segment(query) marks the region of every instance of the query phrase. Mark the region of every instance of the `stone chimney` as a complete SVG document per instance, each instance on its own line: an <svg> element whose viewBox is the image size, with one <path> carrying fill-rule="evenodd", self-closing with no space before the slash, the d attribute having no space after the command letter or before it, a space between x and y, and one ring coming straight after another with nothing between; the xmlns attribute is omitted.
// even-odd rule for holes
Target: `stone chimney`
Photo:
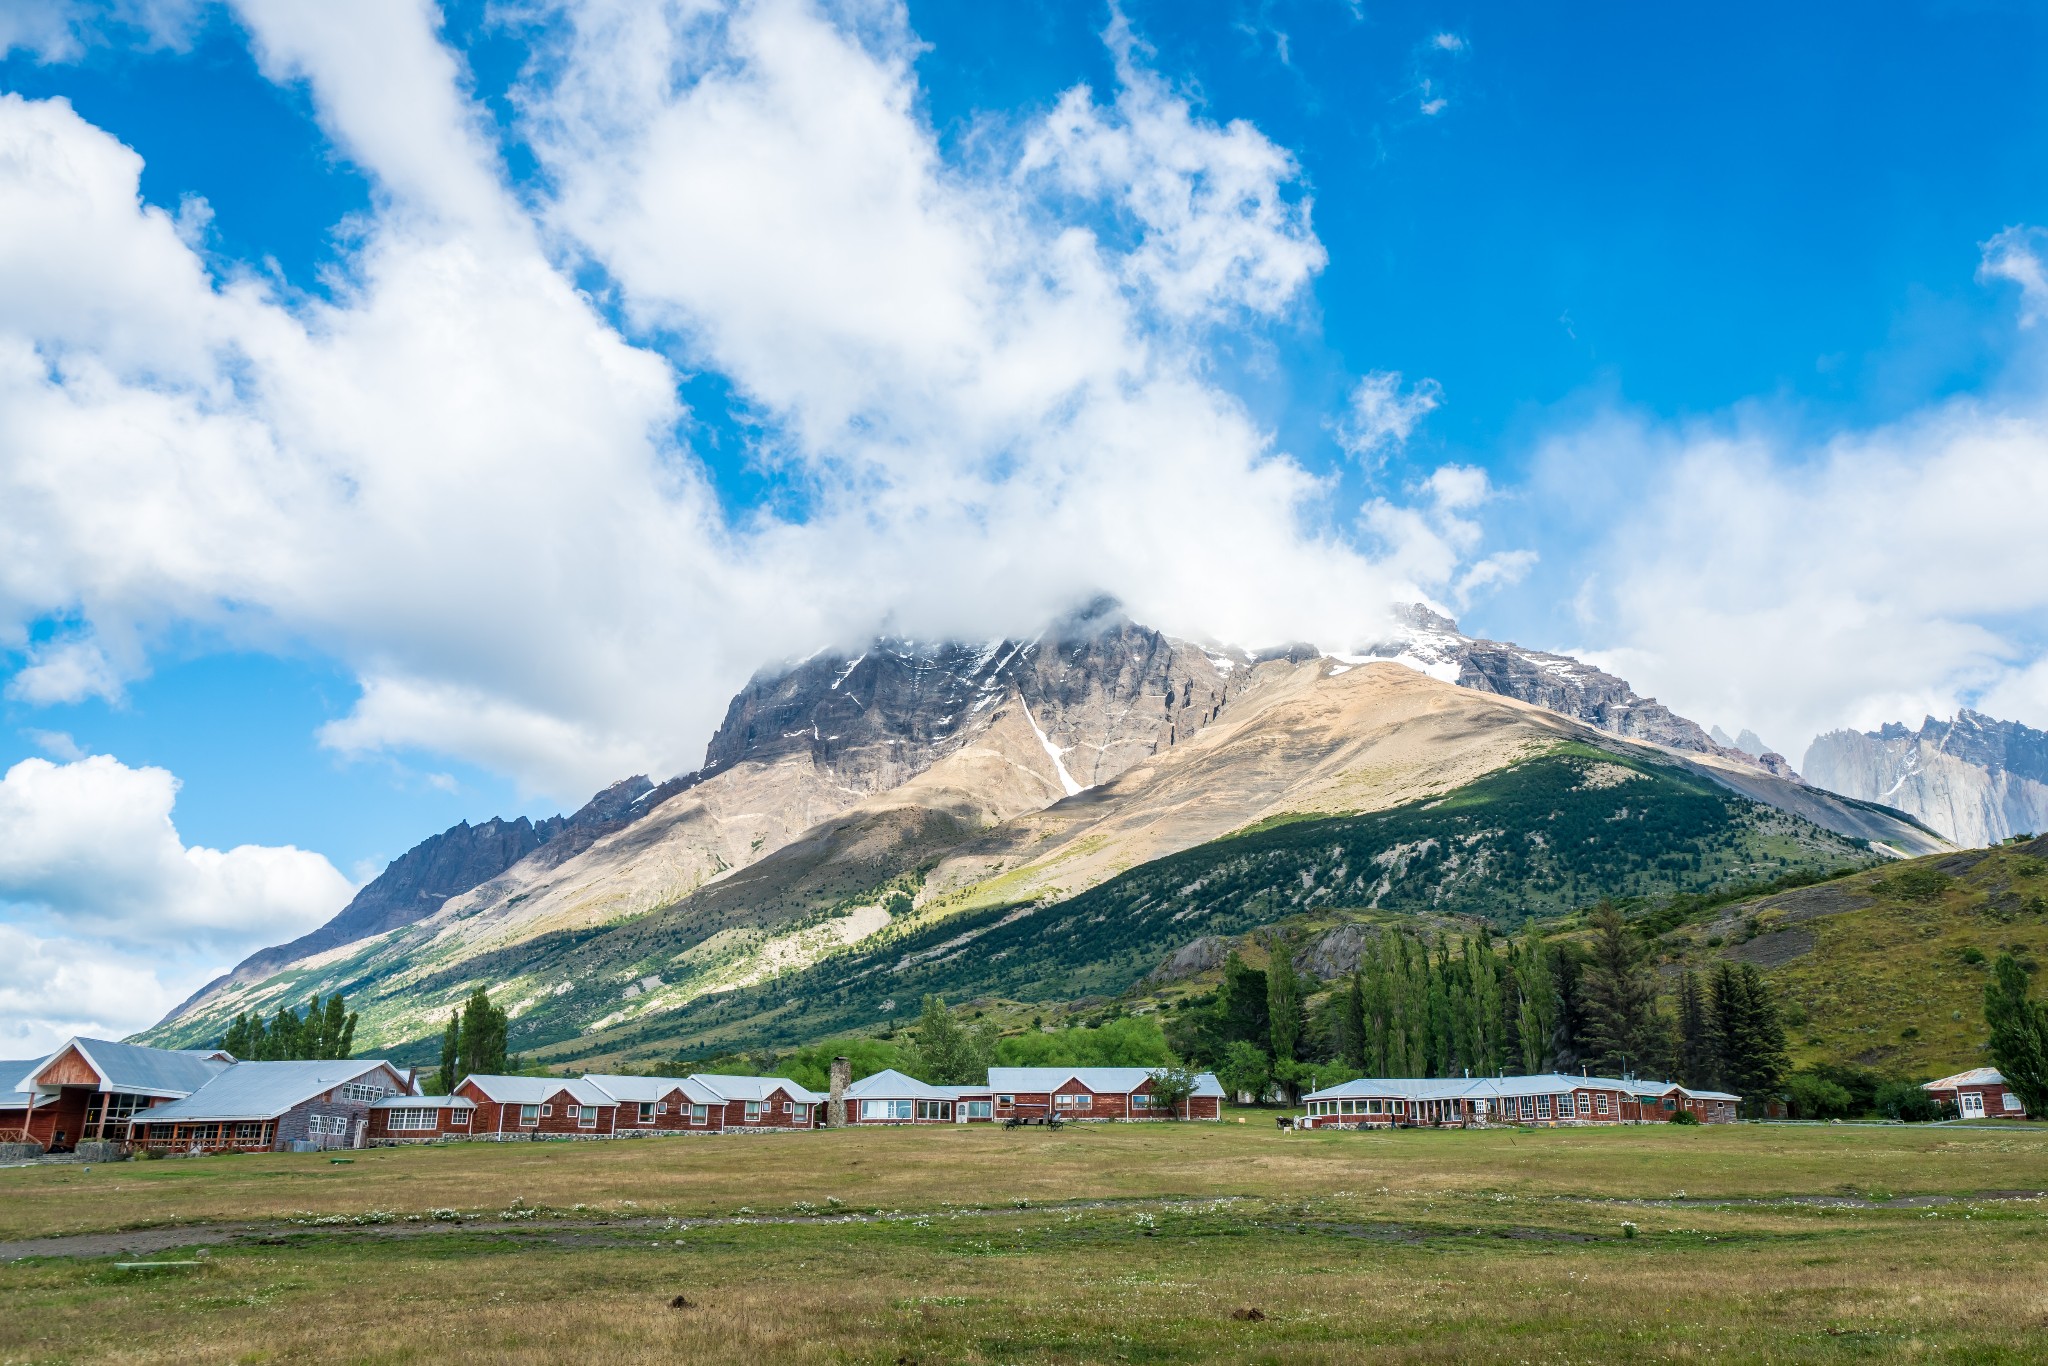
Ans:
<svg viewBox="0 0 2048 1366"><path fill-rule="evenodd" d="M829 1127L844 1127L847 1123L847 1110L846 1093L851 1083L851 1067L849 1058L842 1056L833 1058L830 1067L829 1098L827 1120Z"/></svg>

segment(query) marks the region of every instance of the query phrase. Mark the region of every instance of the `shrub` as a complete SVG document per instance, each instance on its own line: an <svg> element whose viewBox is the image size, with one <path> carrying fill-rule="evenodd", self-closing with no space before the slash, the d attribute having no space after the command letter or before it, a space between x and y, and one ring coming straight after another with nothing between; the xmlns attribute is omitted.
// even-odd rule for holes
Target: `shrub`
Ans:
<svg viewBox="0 0 2048 1366"><path fill-rule="evenodd" d="M1850 1113L1854 1102L1849 1090L1838 1083L1809 1072L1794 1073L1787 1083L1787 1092L1795 1118L1818 1119L1840 1118Z"/></svg>
<svg viewBox="0 0 2048 1366"><path fill-rule="evenodd" d="M1967 965L1974 966L1982 965L1986 960L1984 953L1974 946L1970 946L1963 949L1960 953L1960 961Z"/></svg>
<svg viewBox="0 0 2048 1366"><path fill-rule="evenodd" d="M1907 900L1924 902L1938 899L1950 886L1950 877L1932 867L1918 866L1903 869L1883 880L1879 887L1893 895Z"/></svg>
<svg viewBox="0 0 2048 1366"><path fill-rule="evenodd" d="M1905 1122L1928 1122L1940 1117L1940 1105L1918 1083L1907 1080L1894 1080L1886 1083L1878 1089L1875 1108L1884 1117Z"/></svg>
<svg viewBox="0 0 2048 1366"><path fill-rule="evenodd" d="M1680 1109L1672 1116L1670 1123L1683 1126L1694 1126L1699 1125L1700 1121L1695 1113L1687 1109Z"/></svg>

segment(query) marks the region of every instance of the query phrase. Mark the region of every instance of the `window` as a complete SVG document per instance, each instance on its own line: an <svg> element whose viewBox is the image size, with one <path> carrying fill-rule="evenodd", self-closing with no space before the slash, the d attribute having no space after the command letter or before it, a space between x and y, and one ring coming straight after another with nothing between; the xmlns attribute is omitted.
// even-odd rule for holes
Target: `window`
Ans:
<svg viewBox="0 0 2048 1366"><path fill-rule="evenodd" d="M916 1102L916 1118L920 1120L933 1120L950 1121L952 1117L952 1102L946 1101L921 1100Z"/></svg>
<svg viewBox="0 0 2048 1366"><path fill-rule="evenodd" d="M451 1127L469 1127L469 1110L458 1108L452 1108L448 1116L448 1122Z"/></svg>
<svg viewBox="0 0 2048 1366"><path fill-rule="evenodd" d="M2004 1110L2011 1112L2021 1111L2023 1107L2019 1098L2008 1090L2003 1095L2002 1105Z"/></svg>
<svg viewBox="0 0 2048 1366"><path fill-rule="evenodd" d="M1557 1097L1558 1114L1560 1118L1572 1118L1576 1115L1574 1095L1566 1094Z"/></svg>
<svg viewBox="0 0 2048 1366"><path fill-rule="evenodd" d="M887 1121L912 1119L914 1114L913 1103L908 1100L863 1100L861 1104L861 1118L865 1120Z"/></svg>
<svg viewBox="0 0 2048 1366"><path fill-rule="evenodd" d="M579 1117L580 1109L578 1105L573 1104L567 1107L566 1114L568 1118L575 1119Z"/></svg>
<svg viewBox="0 0 2048 1366"><path fill-rule="evenodd" d="M810 1120L811 1105L807 1103L796 1103L793 1107L793 1117L795 1122L799 1124L808 1124Z"/></svg>
<svg viewBox="0 0 2048 1366"><path fill-rule="evenodd" d="M657 1102L654 1107L655 1113L659 1115L664 1115L669 1111L666 1102Z"/></svg>
<svg viewBox="0 0 2048 1366"><path fill-rule="evenodd" d="M540 1114L543 1116L552 1117L553 1113L553 1105L550 1103L540 1105Z"/></svg>
<svg viewBox="0 0 2048 1366"><path fill-rule="evenodd" d="M436 1128L436 1111L431 1108L414 1108L409 1107L386 1110L386 1129L393 1132L406 1131L430 1131Z"/></svg>
<svg viewBox="0 0 2048 1366"><path fill-rule="evenodd" d="M342 1102L373 1103L394 1093L389 1088L375 1083L363 1082L353 1082L338 1088L337 1099Z"/></svg>
<svg viewBox="0 0 2048 1366"><path fill-rule="evenodd" d="M657 1107L654 1103L642 1102L637 1105L637 1122L641 1124L649 1124L653 1122Z"/></svg>
<svg viewBox="0 0 2048 1366"><path fill-rule="evenodd" d="M1405 1101L1396 1100L1391 1103L1390 1112L1397 1115L1405 1113Z"/></svg>
<svg viewBox="0 0 2048 1366"><path fill-rule="evenodd" d="M708 1124L709 1105L697 1104L689 1106L689 1122L693 1124Z"/></svg>
<svg viewBox="0 0 2048 1366"><path fill-rule="evenodd" d="M999 1095L995 1097L995 1104L1000 1107L1005 1109L1013 1107L1015 1103L1015 1095L1006 1094L1004 1095Z"/></svg>
<svg viewBox="0 0 2048 1366"><path fill-rule="evenodd" d="M1366 1102L1365 1110L1368 1115L1375 1115L1384 1113L1384 1101L1377 1099L1373 1099Z"/></svg>
<svg viewBox="0 0 2048 1366"><path fill-rule="evenodd" d="M1141 1092L1130 1095L1129 1104L1132 1109L1143 1109L1152 1107L1150 1094Z"/></svg>
<svg viewBox="0 0 2048 1366"><path fill-rule="evenodd" d="M1675 1097L1671 1096L1664 1096L1661 1101L1662 1107L1667 1111L1675 1111L1677 1107L1677 1102Z"/></svg>
<svg viewBox="0 0 2048 1366"><path fill-rule="evenodd" d="M992 1102L984 1100L963 1101L968 1119L988 1119L992 1117Z"/></svg>
<svg viewBox="0 0 2048 1366"><path fill-rule="evenodd" d="M578 1114L579 1128L594 1129L597 1123L600 1107L584 1105ZM576 1107L571 1107L572 1113L576 1113Z"/></svg>
<svg viewBox="0 0 2048 1366"><path fill-rule="evenodd" d="M745 1119L750 1122L758 1122L762 1109L762 1103L758 1101L746 1101L744 1108Z"/></svg>
<svg viewBox="0 0 2048 1366"><path fill-rule="evenodd" d="M1550 1119L1552 1115L1552 1097L1546 1096L1535 1097L1535 1117L1541 1119Z"/></svg>
<svg viewBox="0 0 2048 1366"><path fill-rule="evenodd" d="M263 1138L264 1124L260 1122L245 1122L237 1124L235 1132L235 1138L237 1142L259 1142Z"/></svg>
<svg viewBox="0 0 2048 1366"><path fill-rule="evenodd" d="M1092 1108L1092 1093L1065 1093L1055 1096L1055 1103L1057 1107L1078 1109Z"/></svg>
<svg viewBox="0 0 2048 1366"><path fill-rule="evenodd" d="M1597 1093L1594 1098L1595 1113L1601 1115L1607 1114L1609 1098L1607 1093Z"/></svg>
<svg viewBox="0 0 2048 1366"><path fill-rule="evenodd" d="M315 1136L345 1137L349 1131L349 1118L344 1115L316 1115L309 1116L308 1127L309 1133Z"/></svg>
<svg viewBox="0 0 2048 1366"><path fill-rule="evenodd" d="M538 1125L541 1113L543 1107L536 1105L521 1105L520 1110L520 1117L519 1122L522 1127L533 1127Z"/></svg>
<svg viewBox="0 0 2048 1366"><path fill-rule="evenodd" d="M793 1103L789 1100L785 1098L781 1103L781 1109L784 1114L788 1114L792 1113L793 1107Z"/></svg>

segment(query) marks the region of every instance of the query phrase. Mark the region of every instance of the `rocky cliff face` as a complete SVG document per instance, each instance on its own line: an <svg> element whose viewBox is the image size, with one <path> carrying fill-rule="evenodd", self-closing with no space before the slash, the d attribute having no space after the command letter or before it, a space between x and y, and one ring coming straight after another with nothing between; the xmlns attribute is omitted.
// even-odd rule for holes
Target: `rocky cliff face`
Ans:
<svg viewBox="0 0 2048 1366"><path fill-rule="evenodd" d="M1815 738L1802 763L1808 781L1839 793L1904 810L1957 843L1973 847L1993 844L2020 833L2036 833L2048 828L2048 733L1962 709L1952 722L1926 718L1917 733L1896 722L1874 732L1837 731Z"/></svg>
<svg viewBox="0 0 2048 1366"><path fill-rule="evenodd" d="M1678 715L1652 698L1639 697L1626 681L1568 656L1462 635L1455 622L1417 603L1396 609L1402 628L1400 636L1366 651L1374 657L1397 659L1443 680L1480 691L1514 698L1579 720L1609 733L1662 746L1750 763L1780 777L1797 781L1799 776L1781 754L1754 751L1718 742L1693 721Z"/></svg>

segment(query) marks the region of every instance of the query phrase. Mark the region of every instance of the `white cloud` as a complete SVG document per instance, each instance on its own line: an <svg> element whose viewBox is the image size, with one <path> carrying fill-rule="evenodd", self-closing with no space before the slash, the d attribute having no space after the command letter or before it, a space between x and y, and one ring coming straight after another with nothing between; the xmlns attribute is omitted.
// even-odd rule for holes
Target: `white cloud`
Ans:
<svg viewBox="0 0 2048 1366"><path fill-rule="evenodd" d="M2029 328L2048 314L2048 264L2044 264L2043 254L2048 248L2048 232L2036 227L2020 226L2005 229L1984 244L1979 272L1979 280L2003 280L2018 286L2021 294L2020 327Z"/></svg>
<svg viewBox="0 0 2048 1366"><path fill-rule="evenodd" d="M184 844L171 819L178 786L175 776L158 767L130 768L107 755L57 763L37 758L22 760L0 777L0 1052L31 1053L75 1032L125 1034L147 1026L193 989L253 948L293 938L332 917L350 898L354 888L323 856L295 848L245 845L226 850Z"/></svg>
<svg viewBox="0 0 2048 1366"><path fill-rule="evenodd" d="M205 979L188 974L183 982L166 982L157 962L102 945L39 936L0 922L0 1056L16 1059L41 1057L74 1035L119 1038L153 1023Z"/></svg>
<svg viewBox="0 0 2048 1366"><path fill-rule="evenodd" d="M1641 423L1607 422L1556 442L1548 454L1554 484L1569 486L1579 471L1633 461L1652 472L1637 502L1613 508L1618 527L1593 563L1597 574L1584 599L1586 635L1610 645L1594 656L1670 706L1692 716L1738 716L1758 730L1786 738L1951 713L1972 700L2011 718L2048 726L2048 696L2040 685L2048 608L2048 538L2039 533L2039 508L2048 505L2048 416L2034 399L2008 409L1957 399L1890 426L1842 435L1815 448L1769 426L1739 424L1667 432Z"/></svg>
<svg viewBox="0 0 2048 1366"><path fill-rule="evenodd" d="M1444 31L1434 34L1430 41L1431 46L1441 51L1456 53L1463 52L1467 46L1466 40L1454 32Z"/></svg>
<svg viewBox="0 0 2048 1366"><path fill-rule="evenodd" d="M1444 595L1461 611L1483 590L1517 583L1536 564L1536 553L1524 549L1508 550L1473 559L1484 538L1484 528L1472 514L1496 495L1486 471L1470 466L1443 465L1420 483L1414 503L1402 504L1376 498L1362 511L1361 522L1384 549L1386 562L1433 595Z"/></svg>
<svg viewBox="0 0 2048 1366"><path fill-rule="evenodd" d="M265 73L306 86L323 129L374 183L373 211L350 226L344 267L325 298L289 297L256 272L216 274L191 247L204 205L168 210L140 199L141 158L60 102L0 97L0 641L24 666L9 685L23 702L114 696L173 631L255 648L311 647L344 661L364 684L360 704L322 737L345 754L414 748L471 760L566 801L629 772L693 768L730 692L760 663L893 624L922 634L1030 631L1081 597L1106 589L1163 628L1248 642L1369 636L1388 603L1484 570L1455 508L1421 507L1435 550L1379 561L1360 551L1328 504L1333 487L1282 451L1208 371L1218 331L1289 322L1325 257L1295 161L1249 124L1216 118L1154 71L1120 20L1110 30L1116 88L1070 91L1043 117L988 123L952 158L922 117L915 40L898 5L755 0L725 8L587 0L541 15L517 130L542 157L542 188L513 191L426 0L370 0L344 9L249 0L237 6ZM807 510L800 522L756 512L729 524L687 444L679 372L715 369L768 431L763 458ZM1435 386L1395 387L1357 437L1380 449L1436 404ZM58 641L31 645L33 623L75 622Z"/></svg>
<svg viewBox="0 0 2048 1366"><path fill-rule="evenodd" d="M38 758L20 760L0 780L0 900L28 908L75 931L181 946L225 944L236 948L293 937L330 918L353 895L349 882L320 855L290 847L241 846L225 851L183 844L170 818L179 783L161 767L130 768L104 754L61 764Z"/></svg>
<svg viewBox="0 0 2048 1366"><path fill-rule="evenodd" d="M69 733L64 732L30 728L21 732L23 736L49 756L66 762L86 757L86 753Z"/></svg>
<svg viewBox="0 0 2048 1366"><path fill-rule="evenodd" d="M1417 426L1442 403L1442 390L1435 380L1424 378L1404 392L1402 374L1394 371L1375 371L1364 376L1352 390L1346 413L1333 430L1340 445L1355 458L1373 463L1406 443Z"/></svg>

